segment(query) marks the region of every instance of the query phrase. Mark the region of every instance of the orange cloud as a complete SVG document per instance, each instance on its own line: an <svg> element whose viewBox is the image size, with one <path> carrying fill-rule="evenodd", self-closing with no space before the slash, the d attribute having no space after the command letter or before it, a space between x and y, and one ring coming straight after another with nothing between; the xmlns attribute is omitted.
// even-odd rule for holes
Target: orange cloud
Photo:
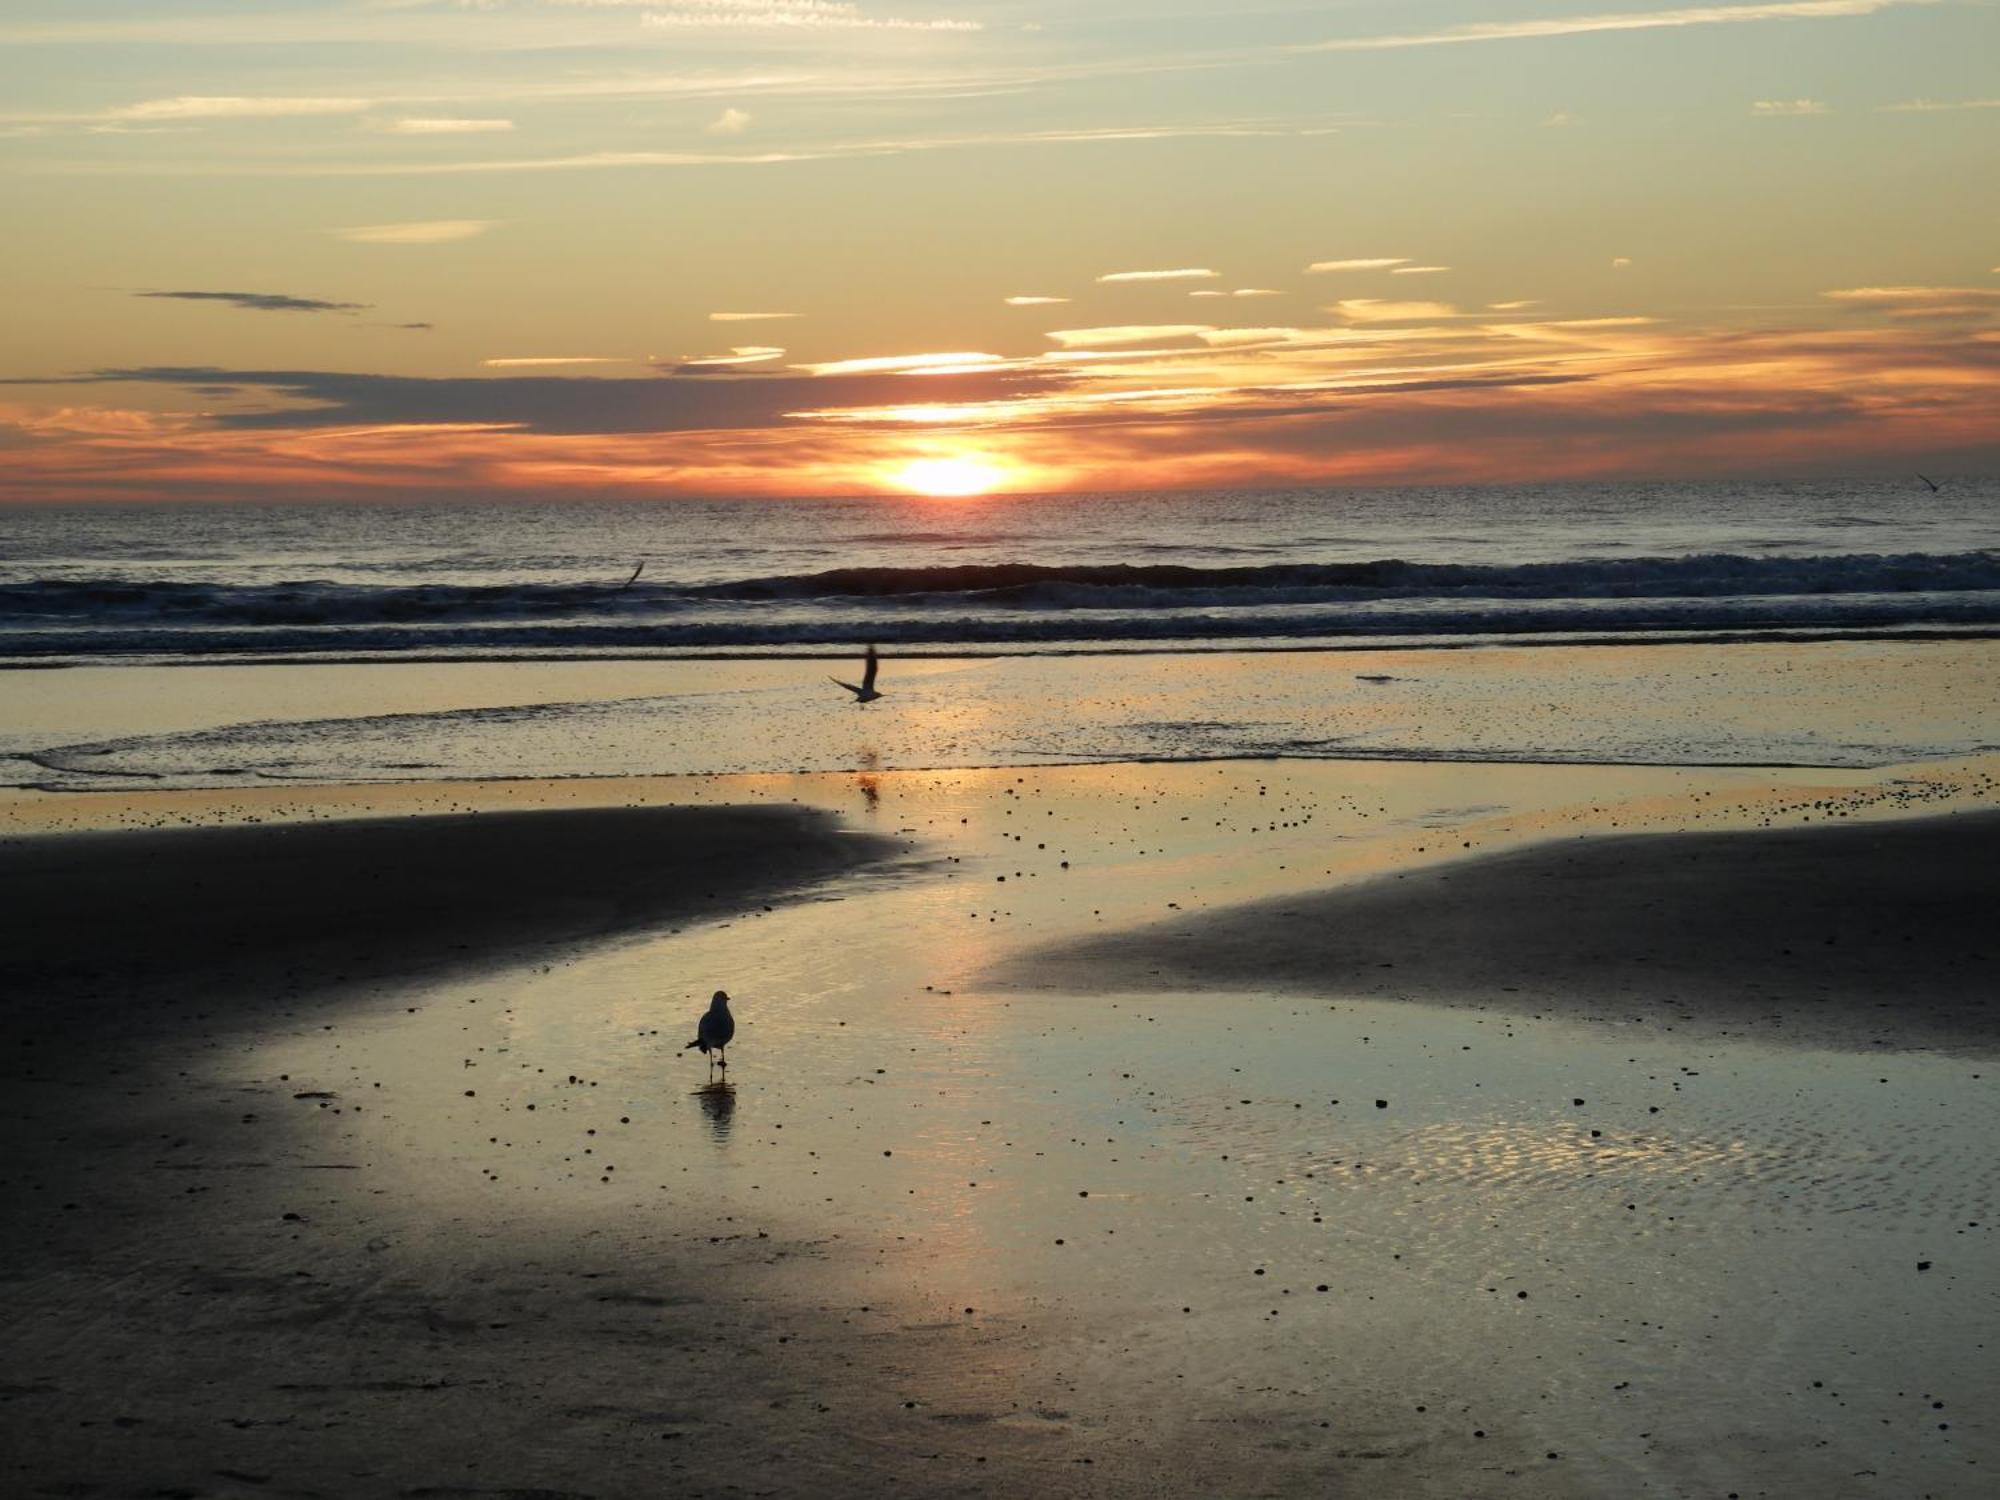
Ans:
<svg viewBox="0 0 2000 1500"><path fill-rule="evenodd" d="M1722 331L1681 328L1638 315L1587 318L1228 328L1178 324L1115 330L1119 335L1176 336L1174 348L1087 341L1026 357L949 353L834 360L768 374L734 373L727 360L768 369L777 351L747 346L713 357L715 371L606 379L556 373L449 379L195 369L145 369L89 374L0 406L0 499L579 493L601 495L876 493L885 474L973 446L1013 489L1084 489L1266 484L1900 471L1911 453L1975 468L2000 462L2000 438L1990 418L2000 386L2000 330L1949 321L1918 327L1892 318L1838 327ZM1970 288L1848 288L1829 305L1877 311L1950 304Z"/></svg>

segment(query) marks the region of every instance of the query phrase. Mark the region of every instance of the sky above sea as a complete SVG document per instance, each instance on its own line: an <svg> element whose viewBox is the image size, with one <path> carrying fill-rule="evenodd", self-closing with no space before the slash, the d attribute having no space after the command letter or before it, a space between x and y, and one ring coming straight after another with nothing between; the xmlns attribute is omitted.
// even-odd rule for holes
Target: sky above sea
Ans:
<svg viewBox="0 0 2000 1500"><path fill-rule="evenodd" d="M1147 4L1036 0L17 0L0 15L0 163L11 219L0 253L0 501L963 494L1276 485L1991 473L2000 465L2000 214L2000 9L1981 0L1487 0Z"/></svg>

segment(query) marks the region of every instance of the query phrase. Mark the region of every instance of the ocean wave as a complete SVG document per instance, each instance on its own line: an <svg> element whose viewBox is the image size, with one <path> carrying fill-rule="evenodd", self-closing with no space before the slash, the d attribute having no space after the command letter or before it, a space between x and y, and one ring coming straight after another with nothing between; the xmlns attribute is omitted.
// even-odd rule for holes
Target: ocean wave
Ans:
<svg viewBox="0 0 2000 1500"><path fill-rule="evenodd" d="M302 579L277 583L108 579L43 579L0 583L0 626L73 619L275 625L634 615L707 603L902 601L931 606L950 603L1057 609L1156 609L1401 599L1510 599L1695 598L1986 591L2000 589L2000 552L1784 557L1709 554L1496 565L1423 563L1392 559L1346 563L1229 565L1013 563L847 568L692 584L643 578L628 586L600 581L379 584Z"/></svg>
<svg viewBox="0 0 2000 1500"><path fill-rule="evenodd" d="M737 648L762 652L791 648L887 646L1023 649L1086 649L1123 643L1231 643L1569 635L1689 634L1800 630L1871 631L1913 627L1968 628L2000 626L2000 593L1698 600L1521 602L1457 607L1378 601L1371 605L1244 611L901 613L750 614L620 623L595 620L318 626L115 626L0 630L0 659L417 653L474 656L493 653L640 654Z"/></svg>
<svg viewBox="0 0 2000 1500"><path fill-rule="evenodd" d="M49 578L0 583L0 655L14 657L346 651L612 650L894 643L929 645L1311 637L2000 624L2000 552L1780 557L1731 553L1487 565L1400 561L1215 566L1017 563L848 568L693 584L643 577L630 585L522 580L501 583L245 582Z"/></svg>
<svg viewBox="0 0 2000 1500"><path fill-rule="evenodd" d="M1199 566L1160 564L1057 565L1021 563L835 569L705 586L696 592L706 597L745 600L960 597L1074 608L1096 601L1110 608L1152 602L1175 608L1189 602L1299 602L1389 597L1600 598L1989 590L2000 588L2000 555L1982 551L1956 554L1845 555L1777 558L1722 554L1496 565L1424 563L1395 559L1334 563Z"/></svg>

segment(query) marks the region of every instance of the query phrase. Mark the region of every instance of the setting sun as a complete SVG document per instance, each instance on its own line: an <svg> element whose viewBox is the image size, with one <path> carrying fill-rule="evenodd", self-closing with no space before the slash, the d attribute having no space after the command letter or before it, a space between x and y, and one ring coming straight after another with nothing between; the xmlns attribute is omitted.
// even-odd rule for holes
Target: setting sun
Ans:
<svg viewBox="0 0 2000 1500"><path fill-rule="evenodd" d="M892 471L890 478L898 487L914 493L935 497L965 497L987 493L1003 481L1003 471L995 465L978 458L955 457L913 460Z"/></svg>

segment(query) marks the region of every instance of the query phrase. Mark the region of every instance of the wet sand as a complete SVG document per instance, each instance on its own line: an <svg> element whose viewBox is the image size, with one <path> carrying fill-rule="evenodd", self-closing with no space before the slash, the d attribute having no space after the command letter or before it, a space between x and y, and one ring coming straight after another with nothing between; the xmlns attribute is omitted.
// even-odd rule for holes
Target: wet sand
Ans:
<svg viewBox="0 0 2000 1500"><path fill-rule="evenodd" d="M1308 993L1247 974L1237 989L998 990L986 978L1040 950L1263 902L1333 903L1332 883L1464 879L1439 852L1618 849L1627 833L1854 819L1873 833L1990 826L1992 763L1872 775L1602 768L1229 764L47 799L4 809L8 827L122 828L8 842L36 871L87 870L100 909L80 925L55 884L16 879L37 907L35 1006L9 1008L0 1143L7 1163L0 1472L12 1492L110 1495L1357 1494L1391 1497L1979 1493L1992 1464L2000 1117L1988 1067L1963 1049L1856 1053L1686 1029L1580 1026L1563 1014ZM718 984L737 998L730 1088L712 1088L684 1033ZM311 866L325 881L323 949L272 872ZM205 864L152 824L288 820L221 831ZM111 943L100 877L154 914ZM624 840L624 877L593 886L586 853ZM382 835L411 866L372 897ZM427 910L421 860L457 873ZM535 829L529 857L479 840Z"/></svg>
<svg viewBox="0 0 2000 1500"><path fill-rule="evenodd" d="M1346 998L1406 999L1529 1015L1550 1014L1686 1034L1788 1041L1815 1047L1992 1050L2000 1043L2000 814L1989 812L1884 824L1577 838L1393 874L1309 898L1286 897L1025 954L1001 971L1000 982L1075 993L1263 989Z"/></svg>

